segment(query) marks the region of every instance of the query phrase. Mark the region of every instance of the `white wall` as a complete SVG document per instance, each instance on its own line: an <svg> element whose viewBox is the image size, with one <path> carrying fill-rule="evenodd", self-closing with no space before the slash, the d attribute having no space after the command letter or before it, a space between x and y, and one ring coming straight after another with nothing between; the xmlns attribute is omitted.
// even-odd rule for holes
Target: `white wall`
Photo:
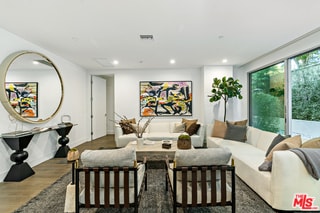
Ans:
<svg viewBox="0 0 320 213"><path fill-rule="evenodd" d="M73 147L90 139L89 104L90 93L89 86L88 75L84 69L40 47L10 33L0 28L0 61L2 61L11 53L22 50L30 50L42 53L54 62L61 74L64 82L64 99L61 109L56 116L50 121L44 124L29 124L10 120L7 112L1 104L0 107L0 133L3 133L18 130L28 130L37 127L53 126L61 122L60 117L65 114L71 115L72 122L79 125L73 127L69 135L70 141L68 146ZM44 161L53 157L56 151L59 146L57 142L58 136L56 132L53 131L35 135L26 150L29 154L27 161L30 165L32 167ZM10 159L10 156L13 152L5 142L1 139L0 148L0 181L2 181L13 163Z"/></svg>

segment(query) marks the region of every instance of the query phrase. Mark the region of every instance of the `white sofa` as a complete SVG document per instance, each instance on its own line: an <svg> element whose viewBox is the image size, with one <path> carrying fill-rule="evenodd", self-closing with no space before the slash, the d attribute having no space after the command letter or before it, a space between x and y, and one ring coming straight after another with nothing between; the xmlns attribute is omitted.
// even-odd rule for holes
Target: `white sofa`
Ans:
<svg viewBox="0 0 320 213"><path fill-rule="evenodd" d="M298 211L303 209L293 206L293 202L296 194L304 194L315 199L312 203L313 206L320 208L320 181L313 178L307 171L303 163L297 155L289 150L283 151L277 151L273 152L272 167L272 171L259 171L258 167L264 162L266 152L272 141L278 134L265 131L263 131L253 127L247 127L246 141L242 142L234 141L210 136L213 129L213 125L207 125L206 130L206 142L208 147L226 147L230 149L232 153L232 157L236 168L236 174L250 187L273 208L279 210Z"/></svg>
<svg viewBox="0 0 320 213"><path fill-rule="evenodd" d="M178 136L182 134L183 133L174 132L175 126L175 124L181 123L181 120L179 123L178 121L174 122L175 121L169 122L158 122L152 121L147 128L144 134L143 133L143 138L147 140L159 141L160 140L177 140ZM130 141L138 140L135 134L134 133L128 134L123 134L123 132L120 126L121 125L116 124L115 127L115 142L117 147L122 147L126 146ZM191 136L191 141L193 146L196 147L203 147L204 140L205 134L205 126L202 124L200 124L200 128L198 129L197 133Z"/></svg>

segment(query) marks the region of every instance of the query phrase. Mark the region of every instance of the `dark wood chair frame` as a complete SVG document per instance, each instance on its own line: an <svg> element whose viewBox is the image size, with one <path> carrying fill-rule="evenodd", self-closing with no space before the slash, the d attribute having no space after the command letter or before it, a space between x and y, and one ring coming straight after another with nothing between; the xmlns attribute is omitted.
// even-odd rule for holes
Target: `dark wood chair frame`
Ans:
<svg viewBox="0 0 320 213"><path fill-rule="evenodd" d="M144 161L145 167L145 171L141 188L139 193L138 190L138 166L126 167L90 167L76 168L76 173L75 182L76 186L75 195L75 205L77 213L80 211L80 208L127 208L134 207L134 212L138 212L138 209L143 189L143 187L146 192L147 188L147 164L145 159ZM134 202L129 204L129 172L133 170L134 182ZM80 173L84 173L84 178L85 202L84 204L80 203L79 199L80 191ZM102 170L104 173L104 204L100 204L100 173ZM90 203L90 184L90 175L93 171L94 177L94 204ZM120 204L120 188L124 188L124 203ZM124 186L119 188L120 177L120 172L123 172L123 176ZM111 175L114 177L114 187L111 187L110 186L109 182ZM115 196L114 197L114 204L110 204L110 196ZM110 188L114 189L114 194L112 195L110 193Z"/></svg>
<svg viewBox="0 0 320 213"><path fill-rule="evenodd" d="M182 207L185 212L187 207L201 207L224 206L231 206L233 213L237 210L235 208L236 203L235 198L235 167L232 165L225 165L187 166L170 168L169 164L169 160L167 158L166 163L167 170L166 175L166 189L168 192L168 186L170 183L171 194L173 202L173 212L176 213L178 207ZM177 202L177 172L181 172L182 178L181 185L182 183L182 202L180 203ZM221 201L217 203L217 199L216 192L217 194L216 176L217 171L220 171L221 177ZM207 171L211 171L211 201L207 203L207 182L206 177ZM197 183L199 183L199 180L197 180L197 175L198 171L201 171L201 197L202 203L198 204L197 201L197 189L198 191ZM188 198L187 187L188 183L187 176L188 173L191 173L192 203L187 203ZM227 201L227 172L229 172L231 176L231 186L232 192L231 197L231 201ZM173 183L170 182L169 176L168 169L173 169Z"/></svg>

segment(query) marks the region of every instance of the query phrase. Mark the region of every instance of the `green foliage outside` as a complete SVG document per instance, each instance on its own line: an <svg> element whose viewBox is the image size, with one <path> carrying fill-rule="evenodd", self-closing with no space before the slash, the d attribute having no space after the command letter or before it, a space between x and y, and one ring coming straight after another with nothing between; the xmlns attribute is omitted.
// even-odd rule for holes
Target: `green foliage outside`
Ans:
<svg viewBox="0 0 320 213"><path fill-rule="evenodd" d="M224 100L224 121L226 121L226 106L229 99L235 97L241 99L242 99L241 91L242 85L240 84L238 79L236 80L231 77L228 78L224 77L222 79L214 78L213 80L211 93L209 101L212 102L216 102L222 99Z"/></svg>
<svg viewBox="0 0 320 213"><path fill-rule="evenodd" d="M278 132L279 130L280 121L281 103L278 98L272 95L261 92L258 92L253 94L252 103L252 107L251 111L252 115L252 126L257 127L262 130L264 130L274 132Z"/></svg>
<svg viewBox="0 0 320 213"><path fill-rule="evenodd" d="M250 74L251 81L250 100L251 111L250 112L250 121L251 125L260 129L273 132L284 132L284 126L280 124L280 120L284 118L284 63L282 62L275 65L271 66Z"/></svg>
<svg viewBox="0 0 320 213"><path fill-rule="evenodd" d="M292 69L291 68L292 102L292 118L295 119L313 121L320 121L320 49L319 49L300 55L291 59L290 61Z"/></svg>
<svg viewBox="0 0 320 213"><path fill-rule="evenodd" d="M320 121L320 65L314 65L312 66L306 67L292 71L292 118L295 119L313 121Z"/></svg>

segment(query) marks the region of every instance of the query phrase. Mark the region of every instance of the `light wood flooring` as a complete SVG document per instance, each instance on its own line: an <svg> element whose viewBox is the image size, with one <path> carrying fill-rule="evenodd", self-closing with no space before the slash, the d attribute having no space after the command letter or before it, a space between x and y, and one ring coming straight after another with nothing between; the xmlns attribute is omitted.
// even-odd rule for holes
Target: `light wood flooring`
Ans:
<svg viewBox="0 0 320 213"><path fill-rule="evenodd" d="M24 204L41 192L41 191L49 186L62 176L71 170L71 165L67 162L66 158L53 158L38 165L32 168L35 172L35 174L31 176L20 182L0 182L0 213L10 213L17 209ZM98 149L102 147L109 148L115 147L114 139L114 135L110 135L91 141L84 143L77 147L80 153L86 149Z"/></svg>

